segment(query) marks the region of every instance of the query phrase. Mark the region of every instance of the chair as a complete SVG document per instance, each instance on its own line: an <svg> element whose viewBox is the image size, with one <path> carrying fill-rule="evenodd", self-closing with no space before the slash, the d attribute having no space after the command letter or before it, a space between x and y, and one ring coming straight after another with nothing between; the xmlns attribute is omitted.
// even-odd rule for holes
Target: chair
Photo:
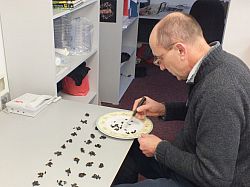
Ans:
<svg viewBox="0 0 250 187"><path fill-rule="evenodd" d="M192 15L202 27L204 37L208 43L210 43L214 41L219 41L222 43L225 21L225 10L223 6L221 1L217 0L197 0L192 6L190 11L190 15Z"/></svg>

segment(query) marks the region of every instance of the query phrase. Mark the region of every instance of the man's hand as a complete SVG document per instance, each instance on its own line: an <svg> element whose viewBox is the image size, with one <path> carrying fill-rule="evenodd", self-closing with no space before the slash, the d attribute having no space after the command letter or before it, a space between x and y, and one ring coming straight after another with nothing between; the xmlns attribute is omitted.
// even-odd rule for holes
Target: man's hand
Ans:
<svg viewBox="0 0 250 187"><path fill-rule="evenodd" d="M141 134L143 135L139 138L138 139L140 146L140 148L143 153L144 154L148 157L150 157L154 156L155 151L157 146L162 140L156 136L151 134Z"/></svg>
<svg viewBox="0 0 250 187"><path fill-rule="evenodd" d="M154 117L160 116L165 114L165 105L154 100L146 96L146 100L143 105L137 108L137 112L136 117L139 119L144 119L146 115L147 116L156 116ZM140 103L141 98L140 98L136 100L135 101L133 106L133 110L135 110L138 105L139 101Z"/></svg>

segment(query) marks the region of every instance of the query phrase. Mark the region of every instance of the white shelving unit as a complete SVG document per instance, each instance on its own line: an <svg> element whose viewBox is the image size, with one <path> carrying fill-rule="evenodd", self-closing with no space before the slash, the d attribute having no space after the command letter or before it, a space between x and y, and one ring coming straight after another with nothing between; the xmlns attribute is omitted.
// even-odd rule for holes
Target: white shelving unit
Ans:
<svg viewBox="0 0 250 187"><path fill-rule="evenodd" d="M53 10L52 5L52 0L44 0L40 1L28 0L25 3L17 1L8 1L0 4L0 10L2 17L2 24L4 44L6 58L7 70L9 77L9 85L11 97L12 99L27 92L39 94L61 95L66 99L76 100L75 96L72 96L61 93L57 93L57 83L84 61L86 61L86 65L92 69L88 72L90 90L87 96L77 97L77 100L86 103L90 103L99 104L99 13L100 5L99 0L87 0L81 5L74 9L68 10ZM65 65L59 67L55 65L55 55L54 32L53 20L57 19L67 14L72 19L80 16L85 17L92 22L94 27L92 48L91 52L81 55L67 57Z"/></svg>
<svg viewBox="0 0 250 187"><path fill-rule="evenodd" d="M178 8L178 6L183 10L181 11L188 14L190 11L190 9L193 4L196 0L150 0L151 13L153 14L149 15L140 15L139 18L142 19L150 19L159 20L163 18L168 14L174 11L171 11L167 10L167 8ZM161 3L166 3L166 7L164 9L164 4L162 8L158 13L158 11L160 7Z"/></svg>
<svg viewBox="0 0 250 187"><path fill-rule="evenodd" d="M1 25L1 19L0 22L0 98L4 95L9 92L7 77L5 61L5 58L3 44L2 34ZM1 109L1 99L0 101L0 111Z"/></svg>
<svg viewBox="0 0 250 187"><path fill-rule="evenodd" d="M121 98L131 83L135 76L136 52L137 43L138 21L138 17L124 18L123 15L123 0L117 0L116 23L102 22L100 24L100 49L101 47L100 54L100 100L103 102L118 104ZM128 61L121 63L121 52L126 52L130 54L131 57Z"/></svg>

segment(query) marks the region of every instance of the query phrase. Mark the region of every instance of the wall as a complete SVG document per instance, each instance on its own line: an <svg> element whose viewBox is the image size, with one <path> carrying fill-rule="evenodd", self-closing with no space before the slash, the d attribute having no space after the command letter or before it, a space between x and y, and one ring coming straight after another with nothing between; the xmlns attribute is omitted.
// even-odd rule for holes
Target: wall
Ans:
<svg viewBox="0 0 250 187"><path fill-rule="evenodd" d="M243 60L248 66L250 69L250 29L249 20L250 4L250 0L241 0L240 2L236 0L231 0L229 7L227 21L224 35L223 48L227 51L233 54L234 54Z"/></svg>

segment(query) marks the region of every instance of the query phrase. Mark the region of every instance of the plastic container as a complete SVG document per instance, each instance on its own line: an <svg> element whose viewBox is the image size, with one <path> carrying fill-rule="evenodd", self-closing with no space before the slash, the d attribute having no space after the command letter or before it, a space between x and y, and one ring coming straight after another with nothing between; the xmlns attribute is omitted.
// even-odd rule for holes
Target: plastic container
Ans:
<svg viewBox="0 0 250 187"><path fill-rule="evenodd" d="M55 48L58 48L70 50L71 48L71 20L69 16L63 16L54 20L54 34Z"/></svg>
<svg viewBox="0 0 250 187"><path fill-rule="evenodd" d="M71 46L71 51L70 49L71 54L80 54L84 52L88 52L92 50L92 46L93 30L93 25L89 20L84 17L76 17L78 18L74 18L71 22L72 29L71 32L71 39L72 37Z"/></svg>
<svg viewBox="0 0 250 187"><path fill-rule="evenodd" d="M93 29L93 25L87 18L83 17L79 17L72 19L68 16L67 15L61 17L54 20L54 33L55 47L61 49L67 49L70 53L70 55L76 55L81 54L85 52L90 52L92 49Z"/></svg>

